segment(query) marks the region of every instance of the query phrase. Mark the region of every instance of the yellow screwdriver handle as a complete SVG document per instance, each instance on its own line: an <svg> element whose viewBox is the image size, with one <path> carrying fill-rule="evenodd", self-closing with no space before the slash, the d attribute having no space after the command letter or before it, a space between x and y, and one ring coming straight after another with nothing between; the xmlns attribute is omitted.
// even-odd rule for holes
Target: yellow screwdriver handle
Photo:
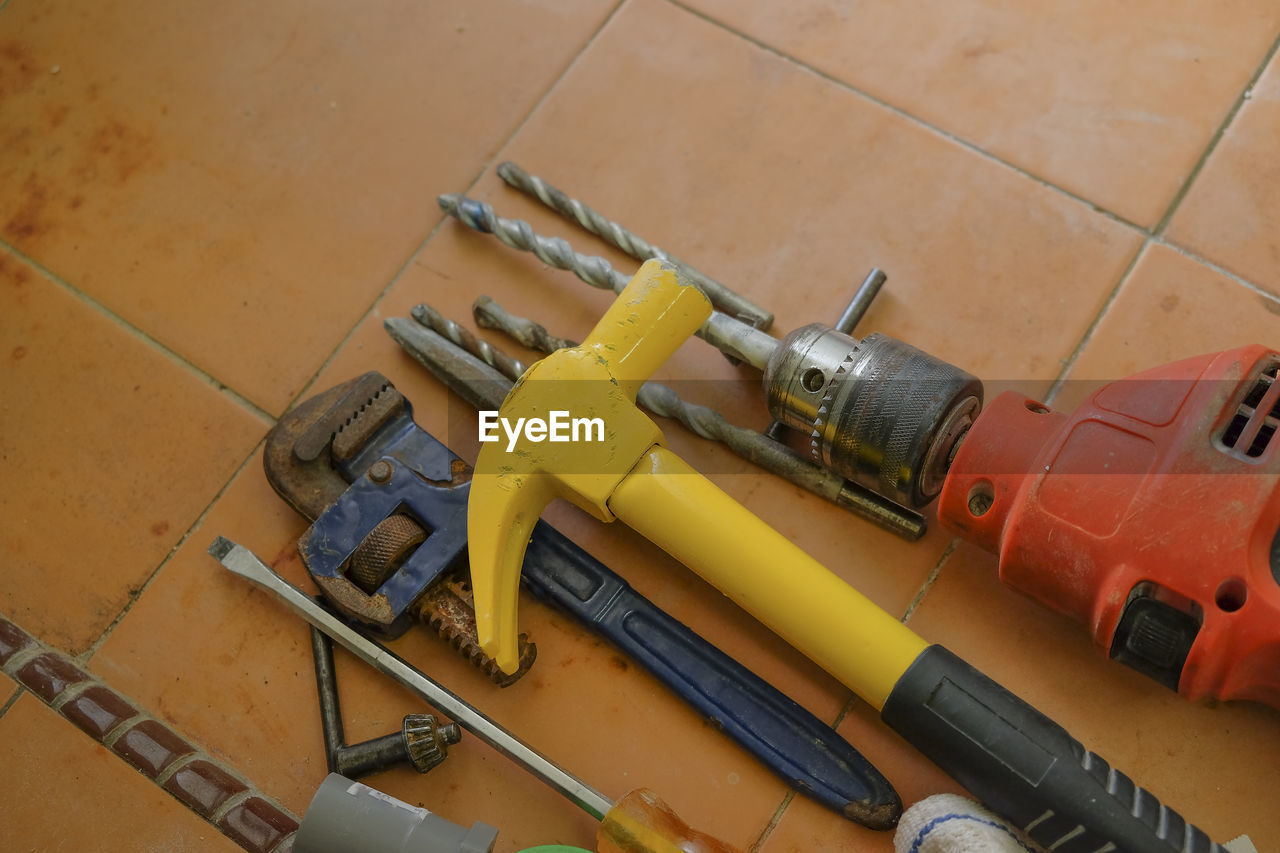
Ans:
<svg viewBox="0 0 1280 853"><path fill-rule="evenodd" d="M693 829L686 824L655 794L645 789L637 789L622 797L606 815L597 832L597 853L742 853L738 848Z"/></svg>
<svg viewBox="0 0 1280 853"><path fill-rule="evenodd" d="M669 450L655 446L614 490L608 506L616 517L706 579L760 621L879 710L902 675L926 647L925 641L741 505Z"/></svg>

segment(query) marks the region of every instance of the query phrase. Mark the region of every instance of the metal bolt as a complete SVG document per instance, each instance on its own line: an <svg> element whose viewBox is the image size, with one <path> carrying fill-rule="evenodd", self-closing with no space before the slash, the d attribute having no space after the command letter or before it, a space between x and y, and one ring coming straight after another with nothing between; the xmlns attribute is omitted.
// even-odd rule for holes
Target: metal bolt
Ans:
<svg viewBox="0 0 1280 853"><path fill-rule="evenodd" d="M378 460L372 464L368 470L368 476L374 482L380 484L384 484L391 479L393 472L391 464L385 460Z"/></svg>
<svg viewBox="0 0 1280 853"><path fill-rule="evenodd" d="M835 330L851 336L854 328L866 313L881 288L887 280L887 276L878 268L873 268L859 287L848 305L834 326Z"/></svg>

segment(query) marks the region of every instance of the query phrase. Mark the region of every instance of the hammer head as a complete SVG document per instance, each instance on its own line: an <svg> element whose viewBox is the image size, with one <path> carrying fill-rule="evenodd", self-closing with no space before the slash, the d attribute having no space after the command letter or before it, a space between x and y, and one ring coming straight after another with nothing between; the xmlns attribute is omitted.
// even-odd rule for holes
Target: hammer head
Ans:
<svg viewBox="0 0 1280 853"><path fill-rule="evenodd" d="M510 391L499 412L499 439L483 444L473 477L468 512L469 557L480 646L508 673L517 668L517 608L519 575L529 537L546 503L560 496L605 521L614 520L607 503L615 488L654 445L664 443L660 430L634 403L640 386L711 314L710 302L694 287L679 280L674 266L653 259L644 263L585 341L576 348L561 350L534 364ZM569 441L558 441L546 427L557 422L568 426ZM581 431L571 426L580 420Z"/></svg>

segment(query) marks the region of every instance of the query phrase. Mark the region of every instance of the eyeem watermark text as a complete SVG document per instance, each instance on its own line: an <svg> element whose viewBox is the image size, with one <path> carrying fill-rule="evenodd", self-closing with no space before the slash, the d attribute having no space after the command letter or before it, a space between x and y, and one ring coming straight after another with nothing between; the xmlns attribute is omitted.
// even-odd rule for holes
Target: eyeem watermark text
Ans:
<svg viewBox="0 0 1280 853"><path fill-rule="evenodd" d="M572 418L568 411L552 410L548 419L536 418L520 418L512 419L501 417L497 410L480 410L479 415L479 442L495 442L500 440L499 427L507 439L506 452L513 451L522 434L527 441L538 443L543 441L558 442L604 442L604 421L600 418Z"/></svg>

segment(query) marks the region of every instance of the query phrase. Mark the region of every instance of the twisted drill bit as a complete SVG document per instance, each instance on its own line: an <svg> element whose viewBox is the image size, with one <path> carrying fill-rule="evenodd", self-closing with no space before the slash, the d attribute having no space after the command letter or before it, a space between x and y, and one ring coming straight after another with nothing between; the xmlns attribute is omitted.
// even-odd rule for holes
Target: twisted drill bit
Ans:
<svg viewBox="0 0 1280 853"><path fill-rule="evenodd" d="M563 348L571 348L577 345L574 341L552 335L544 326L530 319L515 316L510 314L496 301L486 295L479 295L473 304L473 317L479 327L500 331L526 347L547 354Z"/></svg>
<svg viewBox="0 0 1280 853"><path fill-rule="evenodd" d="M498 217L490 205L455 194L446 194L438 197L438 203L442 210L475 230L492 234L511 248L532 253L545 263L556 268L572 272L584 282L594 287L619 293L631 279L613 268L605 258L578 254L566 240L556 237L545 237L536 233L526 221Z"/></svg>
<svg viewBox="0 0 1280 853"><path fill-rule="evenodd" d="M479 358L486 364L513 380L518 379L527 370L527 365L475 336L465 328L440 314L437 310L426 304L419 304L410 309L414 319L424 326L434 331L465 351Z"/></svg>
<svg viewBox="0 0 1280 853"><path fill-rule="evenodd" d="M489 204L454 194L438 196L438 203L442 210L475 230L492 234L507 245L518 250L531 252L550 266L572 272L587 284L619 293L631 279L617 271L604 258L579 254L563 238L549 238L537 234L527 222L498 217ZM695 333L732 358L749 363L763 371L777 345L777 340L752 326L720 311L713 311L712 317Z"/></svg>
<svg viewBox="0 0 1280 853"><path fill-rule="evenodd" d="M819 496L859 515L913 542L926 531L923 517L798 455L785 445L751 430L734 425L714 409L685 401L671 387L649 380L638 389L637 402L654 414L677 421L702 438L724 444L738 456ZM546 328L532 320L511 315L489 296L480 295L473 304L473 316L480 327L502 331L526 347L548 354L558 349L577 346L575 342L552 335ZM422 321L416 308L413 317ZM481 352L472 352L483 359Z"/></svg>
<svg viewBox="0 0 1280 853"><path fill-rule="evenodd" d="M669 262L678 267L685 277L707 296L715 307L762 330L768 330L774 321L772 314L666 251L656 246L536 176L530 175L513 162L507 161L498 166L497 173L510 186L536 198L544 204L639 261L655 258Z"/></svg>

